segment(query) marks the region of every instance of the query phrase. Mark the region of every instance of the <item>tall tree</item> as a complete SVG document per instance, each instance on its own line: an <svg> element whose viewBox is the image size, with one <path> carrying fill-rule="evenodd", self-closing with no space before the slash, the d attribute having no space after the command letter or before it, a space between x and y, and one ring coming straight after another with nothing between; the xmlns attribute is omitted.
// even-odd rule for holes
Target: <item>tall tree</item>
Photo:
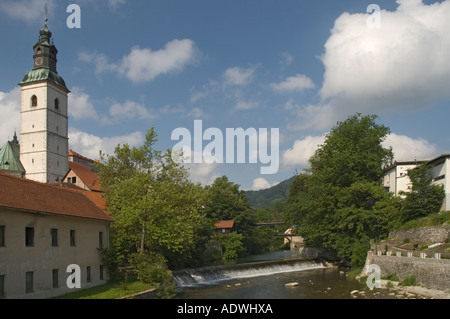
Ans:
<svg viewBox="0 0 450 319"><path fill-rule="evenodd" d="M375 115L364 116L357 114L343 122L339 122L326 137L324 144L320 146L310 160L311 167L303 174L298 175L292 185L285 211L288 222L297 225L297 232L304 237L308 245L324 247L335 250L339 256L351 258L354 263L360 263L362 258L369 247L369 239L381 235L386 232L386 219L382 217L385 210L380 208L375 212L373 208L377 202L388 200L388 195L381 186L379 182L382 174L382 166L391 162L393 157L392 150L383 147L382 143L389 132L387 127L377 124Z"/></svg>
<svg viewBox="0 0 450 319"><path fill-rule="evenodd" d="M251 244L253 228L255 223L254 214L253 214L244 191L240 190L240 186L228 180L227 176L221 176L223 177L216 178L212 184L206 187L206 199L204 207L204 211L207 217L210 218L213 223L223 220L234 220L235 222L236 231L243 236L243 243L245 248L249 248Z"/></svg>
<svg viewBox="0 0 450 319"><path fill-rule="evenodd" d="M178 164L173 162L169 150L164 154L154 149L157 135L153 128L147 132L144 144L140 147L131 147L127 144L117 146L113 155L101 154L101 160L98 166L100 180L108 207L115 222L112 226L112 245L120 257L126 259L131 252L154 252L163 254L171 263L188 258L198 243L198 236L208 224L202 211L203 195L203 188L199 185L192 184L188 179L187 171Z"/></svg>

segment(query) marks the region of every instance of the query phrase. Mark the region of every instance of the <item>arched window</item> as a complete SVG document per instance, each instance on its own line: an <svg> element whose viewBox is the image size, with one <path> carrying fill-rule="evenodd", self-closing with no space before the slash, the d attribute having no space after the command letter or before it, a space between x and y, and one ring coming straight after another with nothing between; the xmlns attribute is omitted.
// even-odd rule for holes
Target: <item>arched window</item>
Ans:
<svg viewBox="0 0 450 319"><path fill-rule="evenodd" d="M59 109L59 100L57 97L54 102L55 109Z"/></svg>
<svg viewBox="0 0 450 319"><path fill-rule="evenodd" d="M37 107L38 100L37 99L36 95L33 95L31 98L31 106L33 107Z"/></svg>

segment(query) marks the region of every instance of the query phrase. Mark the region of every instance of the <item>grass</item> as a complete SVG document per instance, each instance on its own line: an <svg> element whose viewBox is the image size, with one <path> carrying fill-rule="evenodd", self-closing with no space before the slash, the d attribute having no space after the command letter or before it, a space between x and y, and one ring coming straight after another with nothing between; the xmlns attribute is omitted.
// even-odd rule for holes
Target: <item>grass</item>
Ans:
<svg viewBox="0 0 450 319"><path fill-rule="evenodd" d="M120 282L110 282L104 285L86 289L74 291L74 292L57 297L53 299L113 299L126 296L132 294L137 293L151 289L156 287L154 285L143 283L138 281L134 278L130 278L127 282L122 281Z"/></svg>

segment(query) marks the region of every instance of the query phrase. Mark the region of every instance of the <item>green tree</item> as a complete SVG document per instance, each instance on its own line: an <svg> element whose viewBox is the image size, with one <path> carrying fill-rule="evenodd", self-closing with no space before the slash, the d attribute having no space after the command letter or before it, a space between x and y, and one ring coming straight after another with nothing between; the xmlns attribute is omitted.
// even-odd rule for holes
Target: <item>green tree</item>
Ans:
<svg viewBox="0 0 450 319"><path fill-rule="evenodd" d="M442 186L436 185L432 185L432 179L429 173L427 163L424 163L416 168L408 170L408 175L412 183L412 187L410 192L402 192L405 197L401 210L402 216L402 221L405 222L439 212L445 196L445 192Z"/></svg>
<svg viewBox="0 0 450 319"><path fill-rule="evenodd" d="M389 226L384 215L388 213L385 205L378 204L375 211L376 204L389 201L390 196L379 183L382 173L382 166L391 162L393 157L392 150L383 148L382 143L389 132L388 128L375 122L377 116L356 114L345 121L337 124L326 137L324 142L310 159L310 168L303 174L298 175L291 186L285 211L285 217L288 223L295 225L298 233L305 238L307 245L329 248L337 252L338 256L352 259L352 263L359 264L369 247L369 239L385 235Z"/></svg>
<svg viewBox="0 0 450 319"><path fill-rule="evenodd" d="M192 184L188 179L187 171L178 164L172 161L170 150L163 154L154 149L157 135L153 128L147 132L144 144L140 147L131 147L127 144L115 148L114 155L101 154L101 160L98 166L101 185L104 191L106 202L110 212L115 221L111 228L112 247L120 259L127 260L130 253L137 252L141 254L148 252L160 253L168 260L169 264L176 264L187 261L200 244L199 239L205 239L201 236L196 236L209 225L202 211L203 195L203 188L199 185Z"/></svg>
<svg viewBox="0 0 450 319"><path fill-rule="evenodd" d="M226 176L221 176L223 177L216 178L213 183L205 188L206 194L206 198L204 206L204 211L207 217L211 220L213 224L221 220L235 220L235 231L243 236L243 243L245 248L251 247L253 229L255 225L255 218L251 209L244 191L240 190L239 185L229 181Z"/></svg>

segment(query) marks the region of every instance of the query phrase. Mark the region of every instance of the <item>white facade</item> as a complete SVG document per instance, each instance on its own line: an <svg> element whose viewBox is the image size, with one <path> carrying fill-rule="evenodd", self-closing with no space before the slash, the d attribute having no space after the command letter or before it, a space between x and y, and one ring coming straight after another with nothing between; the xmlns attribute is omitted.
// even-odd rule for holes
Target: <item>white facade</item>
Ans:
<svg viewBox="0 0 450 319"><path fill-rule="evenodd" d="M446 154L432 160L432 161L428 162L428 167L430 174L432 178L432 185L443 185L445 192L445 196L442 209L445 210L450 210L450 154Z"/></svg>
<svg viewBox="0 0 450 319"><path fill-rule="evenodd" d="M382 182L387 191L391 192L396 196L400 196L401 191L406 192L410 191L412 184L408 175L408 170L413 169L426 162L428 166L428 171L432 180L432 185L442 185L445 192L445 198L442 206L442 210L450 210L450 154L444 154L434 159L426 161L409 161L397 162L385 169Z"/></svg>
<svg viewBox="0 0 450 319"><path fill-rule="evenodd" d="M402 162L396 162L385 170L383 177L383 185L387 191L392 192L395 196L399 196L402 191L406 192L410 190L412 186L411 182L408 175L408 170L415 168L426 161L404 161Z"/></svg>
<svg viewBox="0 0 450 319"><path fill-rule="evenodd" d="M44 183L57 181L61 181L69 169L68 164L68 91L50 81L45 81L35 82L24 85L21 85L21 123L20 146L20 159L26 171L26 178ZM38 102L33 106L33 99Z"/></svg>
<svg viewBox="0 0 450 319"><path fill-rule="evenodd" d="M27 213L15 210L0 209L0 224L3 229L4 242L0 249L0 271L3 293L0 298L23 299L38 299L49 298L72 292L78 289L68 287L66 280L72 274L67 272L67 266L74 264L80 266L80 284L83 289L105 284L108 279L107 267L103 265L98 247L109 247L109 222L44 214ZM33 245L27 245L26 239L26 228L33 228ZM52 243L52 230L56 233L56 242ZM70 241L71 231L74 235L74 244ZM104 242L99 242L102 237Z"/></svg>

